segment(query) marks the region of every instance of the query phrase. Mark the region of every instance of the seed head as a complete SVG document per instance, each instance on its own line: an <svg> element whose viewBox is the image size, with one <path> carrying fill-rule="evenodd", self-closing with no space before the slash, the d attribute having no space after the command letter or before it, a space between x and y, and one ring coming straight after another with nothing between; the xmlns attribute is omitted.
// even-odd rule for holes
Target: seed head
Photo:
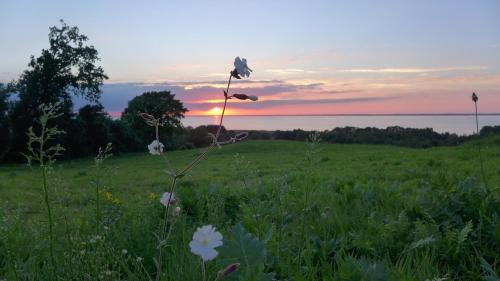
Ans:
<svg viewBox="0 0 500 281"><path fill-rule="evenodd" d="M159 125L159 120L155 118L155 117L150 114L146 113L138 113L138 117L139 116L144 120L146 124L153 127Z"/></svg>
<svg viewBox="0 0 500 281"><path fill-rule="evenodd" d="M473 102L475 102L475 104L478 100L478 96L474 93L473 92L472 97Z"/></svg>

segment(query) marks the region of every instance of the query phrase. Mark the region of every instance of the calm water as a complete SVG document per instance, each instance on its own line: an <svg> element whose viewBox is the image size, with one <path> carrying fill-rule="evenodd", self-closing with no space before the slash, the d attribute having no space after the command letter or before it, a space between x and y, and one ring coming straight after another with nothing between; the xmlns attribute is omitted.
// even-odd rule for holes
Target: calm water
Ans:
<svg viewBox="0 0 500 281"><path fill-rule="evenodd" d="M476 127L474 115L466 116L462 115L456 116L445 115L423 116L417 116L224 116L224 125L227 129L256 130L291 130L295 129L314 130L324 130L339 127L351 126L356 127L370 127L385 128L389 126L396 126L416 128L432 128L438 132L445 132L456 133L460 135L467 134L472 134ZM211 117L189 116L184 119L183 124L186 126L191 126L195 127L201 125L214 124L218 124L219 117ZM479 119L480 126L493 125L500 125L500 115L481 115Z"/></svg>

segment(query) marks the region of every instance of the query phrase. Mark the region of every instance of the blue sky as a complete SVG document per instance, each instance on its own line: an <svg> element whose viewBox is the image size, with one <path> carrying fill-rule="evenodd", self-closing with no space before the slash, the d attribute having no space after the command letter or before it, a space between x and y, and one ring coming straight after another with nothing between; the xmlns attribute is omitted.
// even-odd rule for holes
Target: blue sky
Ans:
<svg viewBox="0 0 500 281"><path fill-rule="evenodd" d="M478 91L482 100L488 100L484 111L497 111L500 98L500 1L135 1L18 1L2 0L0 12L0 83L16 78L25 69L30 55L38 55L47 45L48 26L58 25L58 19L63 19L70 25L78 26L100 53L102 66L110 78L104 90L103 103L110 112L120 112L129 99L144 89L170 89L197 114L211 109L220 97L211 97L219 92L236 56L246 57L254 71L250 79L256 83L235 84L237 90L264 95L259 106L237 105L233 114L336 113L462 112L468 110L470 91ZM431 96L434 104L427 104Z"/></svg>

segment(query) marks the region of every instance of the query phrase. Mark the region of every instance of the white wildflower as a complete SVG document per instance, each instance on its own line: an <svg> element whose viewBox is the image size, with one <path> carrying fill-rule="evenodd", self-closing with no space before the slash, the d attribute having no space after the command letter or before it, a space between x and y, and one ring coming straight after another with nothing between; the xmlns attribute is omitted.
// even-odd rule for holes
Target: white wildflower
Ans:
<svg viewBox="0 0 500 281"><path fill-rule="evenodd" d="M129 252L125 249L122 249L122 254L125 255Z"/></svg>
<svg viewBox="0 0 500 281"><path fill-rule="evenodd" d="M209 261L215 258L219 254L215 249L223 244L222 239L223 238L220 232L215 231L215 227L211 225L207 225L205 226L199 227L193 235L193 240L189 244L192 253L201 257L203 261Z"/></svg>
<svg viewBox="0 0 500 281"><path fill-rule="evenodd" d="M136 260L138 263L142 262L143 260L143 258L141 257L137 257Z"/></svg>
<svg viewBox="0 0 500 281"><path fill-rule="evenodd" d="M250 72L254 71L248 67L247 62L245 58L240 59L240 57L236 57L234 63L235 68L238 74L242 77L248 77L250 76Z"/></svg>
<svg viewBox="0 0 500 281"><path fill-rule="evenodd" d="M172 192L172 194L169 192L164 192L161 198L160 199L161 204L163 204L166 208L166 206L175 204L176 200L175 196Z"/></svg>
<svg viewBox="0 0 500 281"><path fill-rule="evenodd" d="M156 140L155 140L150 144L148 145L149 153L153 155L159 155L163 152L164 146L162 143Z"/></svg>

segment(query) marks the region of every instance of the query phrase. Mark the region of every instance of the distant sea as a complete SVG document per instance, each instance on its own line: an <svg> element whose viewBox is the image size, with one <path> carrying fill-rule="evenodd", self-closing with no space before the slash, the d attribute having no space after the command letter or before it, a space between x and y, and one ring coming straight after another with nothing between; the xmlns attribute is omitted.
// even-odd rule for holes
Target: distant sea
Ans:
<svg viewBox="0 0 500 281"><path fill-rule="evenodd" d="M368 127L385 128L391 126L399 126L409 128L432 128L437 132L443 133L444 132L454 133L461 135L473 134L476 129L475 119L474 115L462 114L437 114L433 115L338 115L290 116L224 116L224 125L226 129L239 130L291 130L295 129L312 130L329 130L339 127L344 127L348 126L364 128ZM190 126L195 127L201 125L218 124L220 116L187 116L183 121L184 126ZM500 114L484 114L479 116L479 127L486 126L500 125Z"/></svg>

